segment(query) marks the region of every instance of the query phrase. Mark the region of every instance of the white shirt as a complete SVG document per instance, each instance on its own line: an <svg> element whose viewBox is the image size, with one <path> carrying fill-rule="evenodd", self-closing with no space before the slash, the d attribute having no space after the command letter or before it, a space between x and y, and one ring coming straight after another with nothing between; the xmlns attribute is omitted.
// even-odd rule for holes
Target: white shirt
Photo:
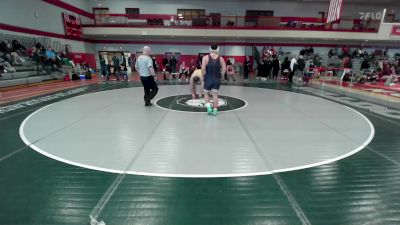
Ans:
<svg viewBox="0 0 400 225"><path fill-rule="evenodd" d="M147 55L140 55L137 59L135 66L136 70L139 72L140 76L145 77L151 76L150 69L152 66L153 68L153 60Z"/></svg>
<svg viewBox="0 0 400 225"><path fill-rule="evenodd" d="M296 58L292 58L291 61L290 65L290 69L293 73L294 69L295 64L297 64L297 59Z"/></svg>

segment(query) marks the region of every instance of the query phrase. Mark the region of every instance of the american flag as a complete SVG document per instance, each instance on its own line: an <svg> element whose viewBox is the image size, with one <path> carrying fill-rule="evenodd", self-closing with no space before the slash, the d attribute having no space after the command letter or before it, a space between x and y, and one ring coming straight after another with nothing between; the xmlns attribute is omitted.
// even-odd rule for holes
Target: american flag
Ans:
<svg viewBox="0 0 400 225"><path fill-rule="evenodd" d="M343 0L331 0L330 3L327 20L327 23L334 22L340 19L341 13L342 8Z"/></svg>

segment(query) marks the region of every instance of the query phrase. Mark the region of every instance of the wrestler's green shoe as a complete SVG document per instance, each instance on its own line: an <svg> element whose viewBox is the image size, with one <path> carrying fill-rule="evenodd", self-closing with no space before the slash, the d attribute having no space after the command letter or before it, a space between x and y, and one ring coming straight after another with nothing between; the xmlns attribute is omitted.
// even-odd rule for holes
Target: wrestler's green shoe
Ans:
<svg viewBox="0 0 400 225"><path fill-rule="evenodd" d="M216 110L215 108L212 112L213 117L214 116L217 116L218 112L217 108Z"/></svg>
<svg viewBox="0 0 400 225"><path fill-rule="evenodd" d="M213 110L211 106L212 105L207 105L207 113L208 115L212 115L213 114Z"/></svg>

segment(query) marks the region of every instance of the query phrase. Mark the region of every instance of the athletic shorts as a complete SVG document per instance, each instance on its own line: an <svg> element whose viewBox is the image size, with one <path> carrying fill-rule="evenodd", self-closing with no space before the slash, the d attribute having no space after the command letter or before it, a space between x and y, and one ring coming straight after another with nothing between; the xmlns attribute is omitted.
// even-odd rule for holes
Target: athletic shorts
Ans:
<svg viewBox="0 0 400 225"><path fill-rule="evenodd" d="M204 84L204 91L207 92L213 91L218 92L218 91L220 87L220 79L206 78L205 77Z"/></svg>

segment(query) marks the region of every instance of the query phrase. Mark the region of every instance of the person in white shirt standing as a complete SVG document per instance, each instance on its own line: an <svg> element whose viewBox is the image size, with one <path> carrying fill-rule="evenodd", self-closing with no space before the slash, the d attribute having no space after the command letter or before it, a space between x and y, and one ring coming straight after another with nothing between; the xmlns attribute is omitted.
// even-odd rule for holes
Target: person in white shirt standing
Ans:
<svg viewBox="0 0 400 225"><path fill-rule="evenodd" d="M151 48L147 46L146 45L143 49L143 54L138 57L136 61L135 67L138 72L139 72L140 78L144 88L144 96L145 106L152 106L151 100L155 97L158 91L158 87L154 79L154 77L156 74L153 65L153 61L150 56L151 54Z"/></svg>
<svg viewBox="0 0 400 225"><path fill-rule="evenodd" d="M298 58L294 57L291 59L290 68L289 79L289 83L291 83L294 75L297 69L297 59Z"/></svg>

